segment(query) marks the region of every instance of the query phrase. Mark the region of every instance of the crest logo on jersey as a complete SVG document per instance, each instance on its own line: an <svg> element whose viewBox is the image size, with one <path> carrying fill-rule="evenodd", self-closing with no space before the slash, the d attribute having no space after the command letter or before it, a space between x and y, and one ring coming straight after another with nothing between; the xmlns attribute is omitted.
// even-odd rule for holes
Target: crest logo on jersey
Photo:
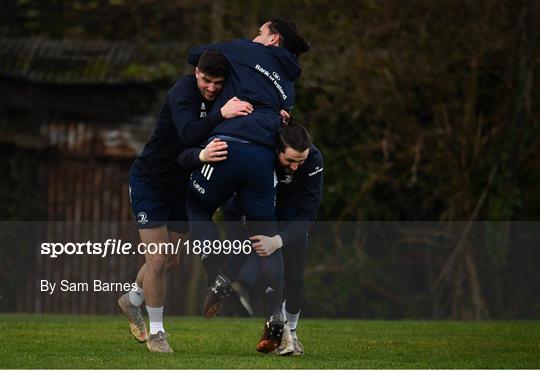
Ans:
<svg viewBox="0 0 540 371"><path fill-rule="evenodd" d="M200 118L205 118L207 116L205 103L203 102L201 102L200 111Z"/></svg>
<svg viewBox="0 0 540 371"><path fill-rule="evenodd" d="M141 224L146 224L148 222L148 218L146 213L144 212L139 212L137 215L137 222Z"/></svg>
<svg viewBox="0 0 540 371"><path fill-rule="evenodd" d="M276 72L272 72L273 77L278 81L280 80L280 77L278 73Z"/></svg>
<svg viewBox="0 0 540 371"><path fill-rule="evenodd" d="M279 181L281 182L279 183L290 184L293 180L293 175L285 175L285 177Z"/></svg>

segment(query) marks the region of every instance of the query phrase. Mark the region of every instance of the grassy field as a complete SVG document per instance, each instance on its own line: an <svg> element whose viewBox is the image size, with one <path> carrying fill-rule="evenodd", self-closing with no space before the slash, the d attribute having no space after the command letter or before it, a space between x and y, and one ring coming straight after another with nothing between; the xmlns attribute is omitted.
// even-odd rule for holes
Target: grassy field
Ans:
<svg viewBox="0 0 540 371"><path fill-rule="evenodd" d="M0 368L365 368L466 368L540 368L540 321L496 322L469 323L457 322L377 321L329 320L302 320L298 331L307 353L299 357L280 357L256 353L254 348L262 329L262 319L215 319L209 321L197 318L169 317L165 326L171 334L169 340L176 353L170 354L151 354L128 333L127 324L121 316L48 316L0 314L0 328L3 338L0 348Z"/></svg>

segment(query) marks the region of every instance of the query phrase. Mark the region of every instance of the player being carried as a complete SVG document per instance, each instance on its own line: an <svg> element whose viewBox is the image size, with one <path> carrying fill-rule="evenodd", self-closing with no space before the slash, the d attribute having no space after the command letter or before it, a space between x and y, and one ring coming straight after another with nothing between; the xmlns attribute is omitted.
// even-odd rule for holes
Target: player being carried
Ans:
<svg viewBox="0 0 540 371"><path fill-rule="evenodd" d="M205 50L213 48L222 52L230 64L231 74L218 100L225 101L228 97L237 96L253 104L255 111L247 117L237 117L226 121L212 130L212 135L228 142L228 156L226 161L213 164L192 173L188 195L188 209L191 238L202 241L214 241L219 239L212 217L216 209L225 203L235 192L240 207L255 235L275 236L278 230L275 221L275 147L281 121L280 110L291 110L295 98L294 81L300 77L300 66L297 56L309 50L310 46L299 34L295 24L282 18L272 18L260 27L258 36L252 41L245 39L195 48L190 54L189 62L194 65ZM270 353L280 345L283 331L284 318L281 312L283 293L283 259L280 250L273 254L257 257L267 300L267 307L264 336L257 346L257 350ZM223 298L230 290L231 283L222 269L220 259L212 254L202 256L207 275L208 290L203 309L206 318L210 318L219 312Z"/></svg>

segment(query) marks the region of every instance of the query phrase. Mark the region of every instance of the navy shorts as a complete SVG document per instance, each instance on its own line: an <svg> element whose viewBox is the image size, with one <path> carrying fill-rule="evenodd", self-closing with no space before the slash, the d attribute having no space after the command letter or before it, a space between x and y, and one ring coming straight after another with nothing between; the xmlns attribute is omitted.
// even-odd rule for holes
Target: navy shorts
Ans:
<svg viewBox="0 0 540 371"><path fill-rule="evenodd" d="M275 171L275 164L276 158L274 149L256 144L241 142L228 137L223 139L228 142L228 151L227 160L210 164L206 164L199 169L193 171L191 175L188 194L188 212L191 225L191 238L198 240L214 240L218 238L218 233L215 225L212 220L212 216L217 208L226 203L231 196L236 192L236 198L240 207L246 218L248 231L254 235L274 236L277 232L277 226L275 222L275 187L277 183Z"/></svg>
<svg viewBox="0 0 540 371"><path fill-rule="evenodd" d="M130 174L129 179L129 191L132 209L133 213L138 229L152 229L166 225L169 231L179 233L188 233L189 226L186 207L187 183L177 188L159 187L142 178Z"/></svg>
<svg viewBox="0 0 540 371"><path fill-rule="evenodd" d="M229 136L225 138L228 144L228 160L205 165L192 172L189 186L193 194L207 204L216 207L224 205L235 192L238 204L249 219L256 220L274 220L276 187L277 181L275 171L275 153L273 148L250 143L231 141Z"/></svg>

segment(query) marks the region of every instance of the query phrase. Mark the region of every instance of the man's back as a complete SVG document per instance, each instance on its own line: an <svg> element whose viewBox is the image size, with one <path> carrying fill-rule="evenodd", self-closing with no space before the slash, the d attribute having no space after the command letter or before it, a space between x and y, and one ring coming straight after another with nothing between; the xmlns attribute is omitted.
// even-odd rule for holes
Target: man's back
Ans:
<svg viewBox="0 0 540 371"><path fill-rule="evenodd" d="M249 115L228 120L216 126L212 133L232 136L268 146L275 146L275 141L280 125L279 111L283 109L290 110L293 106L295 97L294 82L300 75L300 68L297 57L282 47L267 46L245 39L239 39L227 43L215 44L198 47L191 51L188 61L194 65L202 52L209 49L216 49L222 52L230 63L230 73L221 95L217 98L215 107L219 107L224 102L234 96L252 103L255 111Z"/></svg>

